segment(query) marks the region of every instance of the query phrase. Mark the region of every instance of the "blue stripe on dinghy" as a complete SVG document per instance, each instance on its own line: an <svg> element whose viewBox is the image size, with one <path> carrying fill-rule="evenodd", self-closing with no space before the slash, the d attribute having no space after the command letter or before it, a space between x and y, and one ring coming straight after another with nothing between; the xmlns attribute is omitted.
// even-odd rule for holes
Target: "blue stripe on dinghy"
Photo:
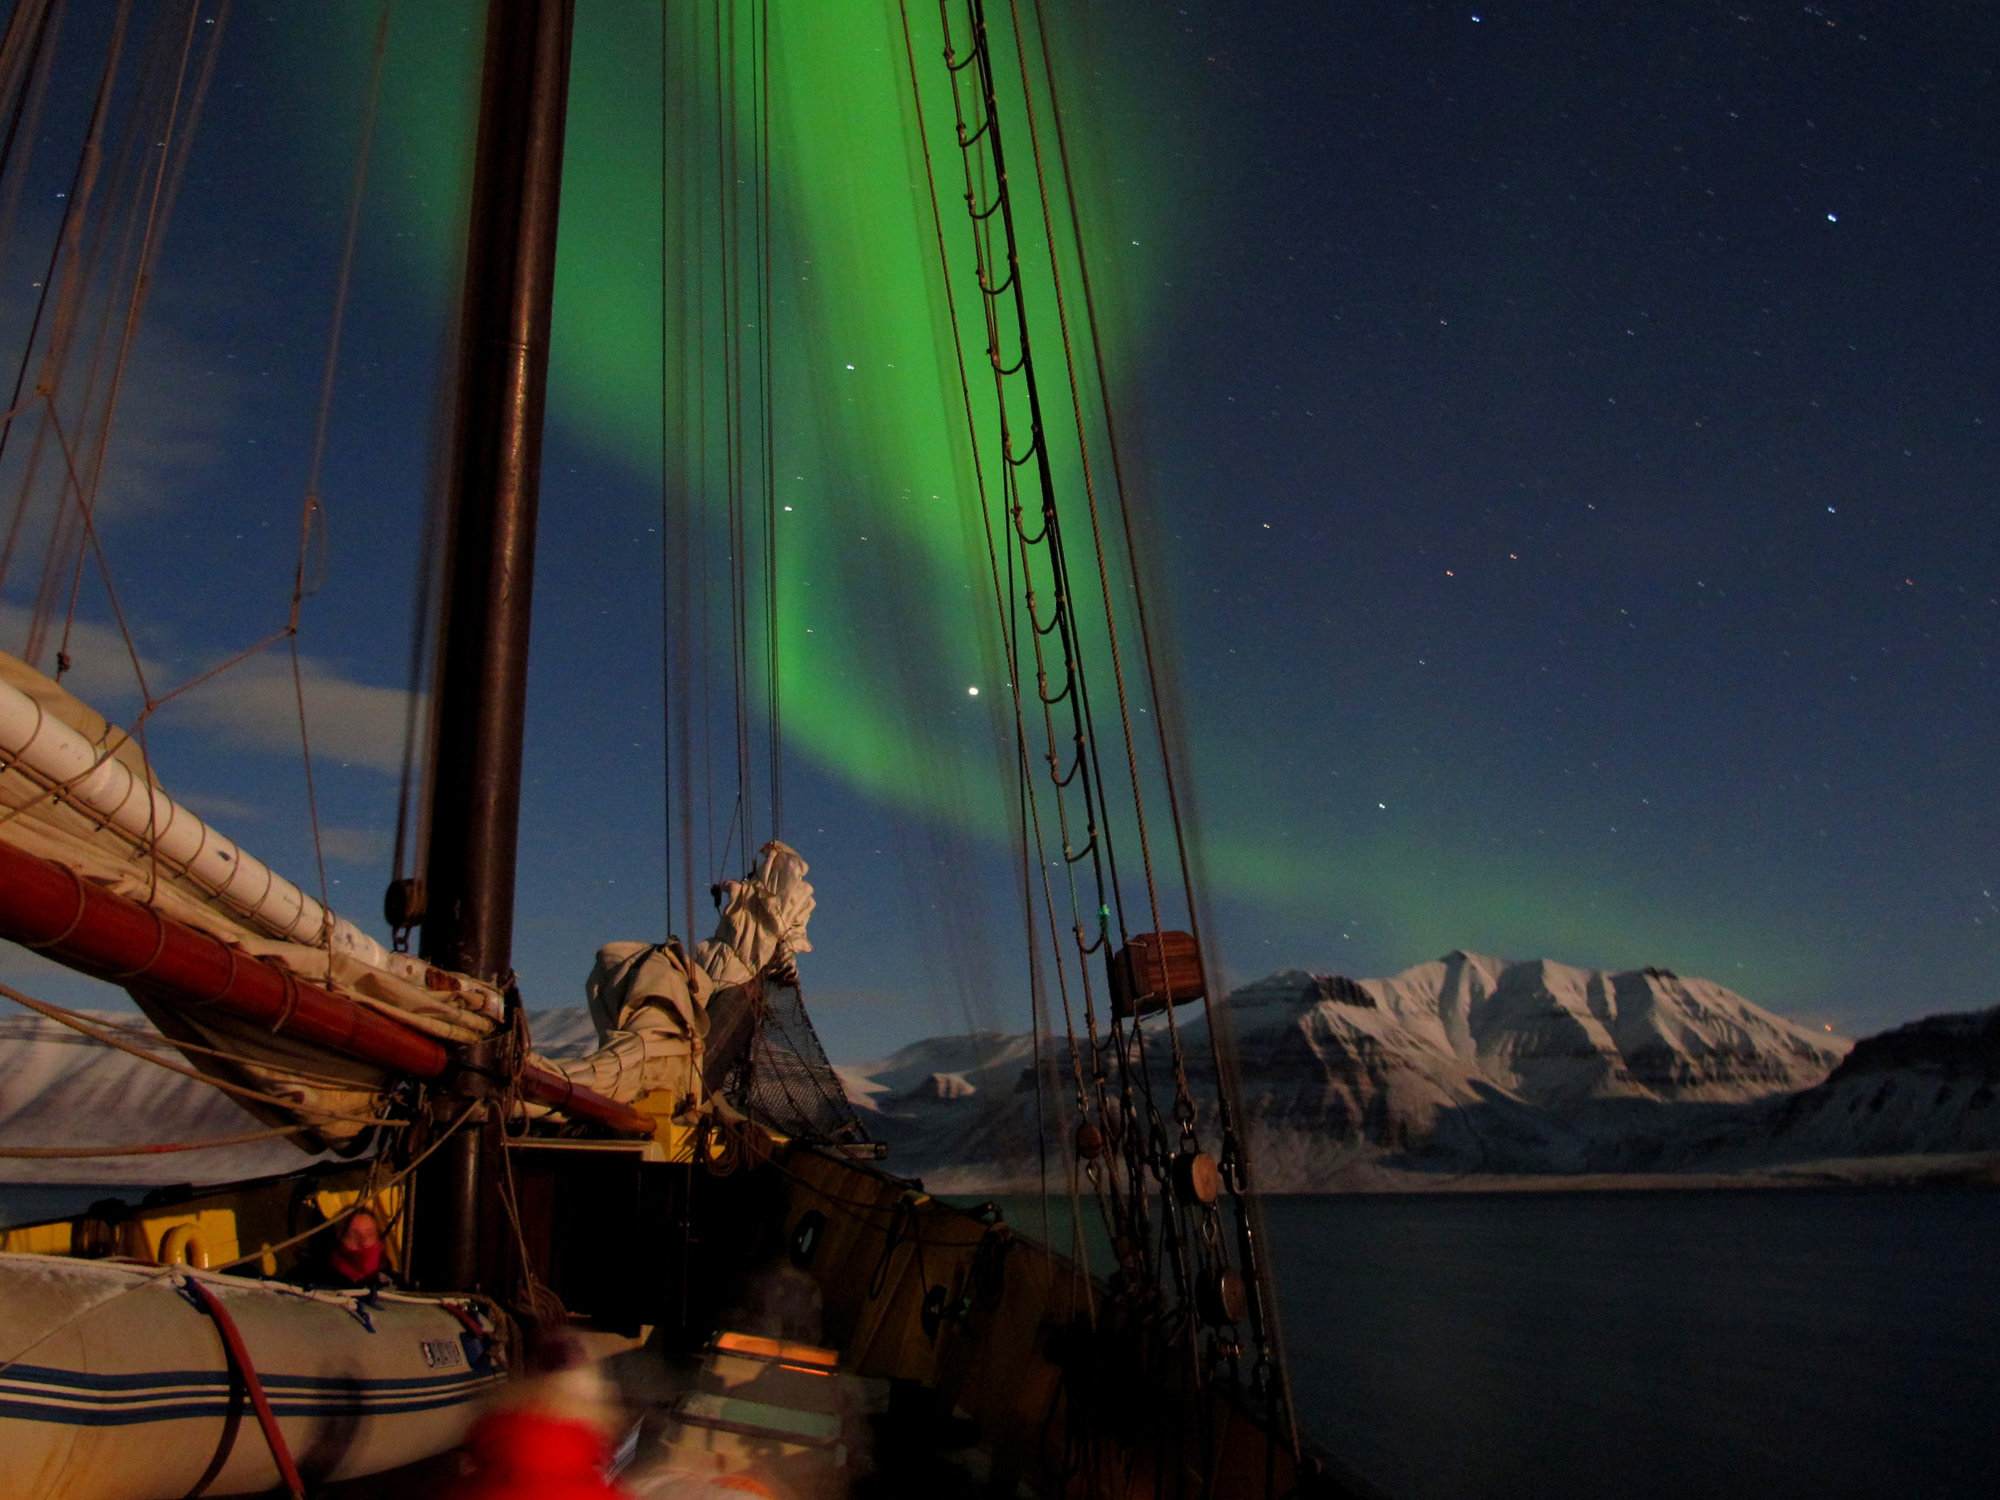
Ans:
<svg viewBox="0 0 2000 1500"><path fill-rule="evenodd" d="M100 1426L225 1416L230 1407L228 1375L219 1371L160 1372L152 1375L104 1375L17 1365L0 1377L0 1417L60 1425ZM456 1376L384 1379L295 1376L279 1377L281 1388L273 1391L271 1377L265 1381L275 1415L282 1417L337 1417L398 1415L443 1409L467 1403L504 1378L498 1373L479 1375L462 1372Z"/></svg>
<svg viewBox="0 0 2000 1500"><path fill-rule="evenodd" d="M16 1401L0 1396L0 1422L15 1420L50 1426L108 1427L193 1419L223 1419L229 1412L229 1403L222 1397L196 1401L180 1401L153 1405L109 1408ZM349 1403L307 1403L273 1406L277 1418L325 1418L382 1417L424 1413L467 1404L478 1392L470 1390L457 1396L359 1406Z"/></svg>
<svg viewBox="0 0 2000 1500"><path fill-rule="evenodd" d="M224 1370L171 1370L128 1373L89 1372L17 1363L0 1370L0 1391L15 1385L58 1387L90 1392L146 1391L164 1387L202 1387L226 1385L228 1377ZM372 1390L416 1392L447 1389L485 1381L493 1376L462 1368L453 1371L418 1377L332 1376L259 1371L260 1379L266 1390L345 1391L360 1385Z"/></svg>
<svg viewBox="0 0 2000 1500"><path fill-rule="evenodd" d="M163 1401L204 1399L228 1396L228 1384L219 1382L209 1387L172 1386L114 1395L53 1388L11 1387L0 1385L0 1401L55 1403L109 1409L139 1406ZM446 1404L485 1389L492 1382L483 1380L425 1393L379 1391L361 1385L309 1395L270 1396L271 1404L277 1409L340 1406L360 1408L387 1405Z"/></svg>

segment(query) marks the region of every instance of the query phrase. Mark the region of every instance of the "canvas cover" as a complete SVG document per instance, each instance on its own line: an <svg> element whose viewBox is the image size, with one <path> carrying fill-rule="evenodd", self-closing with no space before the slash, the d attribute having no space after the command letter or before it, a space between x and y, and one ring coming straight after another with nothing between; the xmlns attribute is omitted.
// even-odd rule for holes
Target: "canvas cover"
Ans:
<svg viewBox="0 0 2000 1500"><path fill-rule="evenodd" d="M704 1063L712 1025L711 1011L738 1013L755 1003L755 992L769 975L787 970L795 956L810 950L806 928L816 902L803 857L780 841L765 844L754 873L721 886L722 907L715 933L688 953L675 937L661 944L616 941L601 948L585 989L600 1048L581 1059L543 1063L582 1084L624 1102L657 1090L696 1100L707 1094Z"/></svg>
<svg viewBox="0 0 2000 1500"><path fill-rule="evenodd" d="M463 975L432 986L429 966L409 955L384 955L390 967L369 966L349 954L260 933L185 874L60 794L19 763L0 762L0 841L70 869L93 884L154 908L161 914L445 1042L472 1042L495 1032L502 1012L498 992ZM169 997L134 987L132 997L162 1032L174 1041L231 1053L228 1059L187 1052L188 1061L206 1074L306 1106L302 1112L245 1104L261 1117L279 1124L303 1123L297 1143L309 1151L354 1143L367 1127L356 1119L330 1120L320 1110L364 1118L377 1112L381 1091L392 1081L379 1069L223 1016L191 1011ZM156 785L138 741L43 674L0 652L0 681L32 699L43 712L91 742L103 758L117 761ZM302 1071L320 1081L301 1083L295 1075Z"/></svg>

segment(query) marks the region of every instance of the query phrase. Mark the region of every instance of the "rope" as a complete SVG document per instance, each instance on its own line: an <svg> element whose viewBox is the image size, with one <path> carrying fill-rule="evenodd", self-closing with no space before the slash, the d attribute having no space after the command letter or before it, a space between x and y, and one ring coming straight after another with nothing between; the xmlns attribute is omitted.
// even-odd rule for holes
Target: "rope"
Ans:
<svg viewBox="0 0 2000 1500"><path fill-rule="evenodd" d="M96 177L103 129L117 72L130 0L121 5L99 96L16 379L14 407L0 425L1 454L20 405L19 392L48 300L60 283L57 318L37 391L45 413L44 432L54 434L61 452L67 489L77 499L74 514L63 511L51 540L51 559L70 550L64 535L81 532L58 652L57 678L67 674L86 553L95 560L144 705L132 727L144 750L145 723L160 707L283 641L288 641L322 911L322 943L330 937L330 903L304 700L304 671L298 644L301 605L319 586L312 574L313 544L323 536L324 505L319 492L338 360L379 99L391 6L384 0L379 21L310 456L288 618L282 628L164 693L154 692L123 611L94 519L107 445L155 265L210 83L231 7L223 0L212 15L205 49L190 81L201 5L187 6L160 127L145 126L148 86L142 78L130 127L158 160L148 172L134 278L127 296L104 408L92 418L87 389L82 410L98 429L82 461L56 406L56 393L91 255L77 250L78 234ZM31 496L34 463L0 553L0 579L10 567ZM52 574L46 567L26 652L38 656ZM60 278L55 272L66 248L69 253ZM399 833L403 826L406 797L399 805ZM154 855L151 829L143 846Z"/></svg>
<svg viewBox="0 0 2000 1500"><path fill-rule="evenodd" d="M37 396L52 396L66 365L82 294L101 239L95 225L89 251L82 246L82 226L99 177L102 140L113 90L120 70L129 19L130 0L122 0L112 27L96 98L51 252L33 327L38 330L42 313L53 296L55 315L36 388ZM30 506L49 427L46 418L39 427L22 480L3 561L10 565L20 529ZM26 654L32 659L39 651L53 601L54 574L45 567L31 615ZM14 392L14 406L20 407L21 380L34 349L33 333L22 350L22 361ZM50 557L63 530L59 493L57 525L51 527Z"/></svg>
<svg viewBox="0 0 2000 1500"><path fill-rule="evenodd" d="M772 839L783 836L783 756L781 649L779 634L778 508L775 474L775 393L772 315L771 194L772 164L770 115L771 109L770 0L758 0L761 64L758 75L760 156L758 178L759 267L759 357L765 533L765 618L771 831Z"/></svg>
<svg viewBox="0 0 2000 1500"><path fill-rule="evenodd" d="M333 922L309 731L299 640L304 599L317 591L321 581L308 579L316 521L324 536L324 507L320 487L345 319L376 122L393 1L383 0L377 21L360 139L350 190L347 218L303 496L301 501L297 552L285 635L288 642L309 824L312 836L322 920L319 941L326 949L331 974Z"/></svg>
<svg viewBox="0 0 2000 1500"><path fill-rule="evenodd" d="M70 1012L25 995L1 982L0 995L97 1041L169 1071L272 1108L319 1117L324 1120L356 1123L368 1126L399 1128L408 1123L364 1116L276 1096L176 1064L112 1034Z"/></svg>
<svg viewBox="0 0 2000 1500"><path fill-rule="evenodd" d="M1071 223L1093 365L1097 372L1103 419L1126 549L1136 619L1184 896L1197 950L1207 956L1175 766L1177 761L1168 742L1169 714L1140 570L1118 421L1104 370L1103 340L1080 222L1074 214L1076 195L1059 88L1041 0L1032 1L1066 199L1071 206ZM1248 1178L1248 1160L1235 1133L1234 1101L1238 1086L1227 1024L1204 985L1203 1000L1212 1060L1216 1069L1218 1112L1224 1134L1225 1172L1237 1209L1242 1251L1252 1290L1253 1331L1279 1385L1272 1401L1295 1454L1300 1441L1268 1267L1257 1246L1263 1232ZM1156 907L1149 855L1147 869L1149 895ZM1019 36L1018 0L1008 0L1015 13ZM1115 631L1112 640L1114 669L1118 661ZM1037 176L1041 177L1040 153L1037 147ZM1098 525L1093 501L1093 534ZM1120 671L1120 703L1125 704Z"/></svg>
<svg viewBox="0 0 2000 1500"><path fill-rule="evenodd" d="M1079 1119L1112 1121L1103 1053L1114 1053L1123 1103L1111 1131L1132 1197L1121 1203L1119 1168L1102 1176L1094 1158L1068 1164L1073 1207L1087 1176L1112 1225L1127 1224L1148 1258L1136 1262L1157 1285L1146 1176L1158 1182L1163 1210L1156 1255L1171 1266L1179 1297L1170 1315L1196 1389L1221 1368L1240 1376L1238 1337L1195 1316L1196 1273L1217 1275L1229 1266L1219 1205L1182 1205L1171 1185L1174 1156L1202 1149L1186 1054L1171 993L1163 1012L1173 1096L1171 1122L1161 1114L1146 1059L1147 1026L1135 1015L1128 1032L1114 1013L1108 1040L1099 1033L1088 960L1119 942L1129 942L1110 793L1097 741L1074 586L1056 498L1052 451L1037 375L984 0L962 0L970 37L962 54L953 35L950 0L938 0L975 260L998 425L1002 506L1011 526L1005 593L997 589L1014 690L1023 847L1041 858L1040 902L1054 954ZM1082 481L1151 928L1165 928L1105 525L1062 252L1020 0L1008 1ZM1103 406L1129 573L1188 920L1199 946L1203 924L1193 878L1189 823L1182 809L1161 670L1144 599L1126 485L1047 36L1038 2L1033 13L1063 168L1068 228L1083 283L1098 396ZM1242 1262L1253 1278L1252 1332L1257 1342L1258 1395L1270 1395L1272 1416L1294 1438L1245 1159L1234 1118L1237 1083L1215 996L1204 986L1222 1144ZM1059 838L1090 1069L1085 1077L1042 814L1043 794L1053 798L1053 831ZM1049 782L1039 795L1026 767L1026 710L1019 684L1025 628ZM937 200L905 6L903 21L934 212ZM1085 920L1082 885L1087 879L1097 891L1095 932ZM1030 981L1039 999L1038 943L1030 939ZM976 455L980 441L967 396L967 417ZM1023 891L1031 910L1036 898L1030 878Z"/></svg>
<svg viewBox="0 0 2000 1500"><path fill-rule="evenodd" d="M1100 1116L1105 1112L1101 1070L1095 1061L1100 1049L1087 957L1107 943L1103 920L1119 899L1115 853L1098 797L1103 777L1097 759L1082 658L1070 606L1071 597L1035 372L983 10L975 3L968 5L974 37L965 62L955 62L945 1L940 0L948 69L972 71L981 114L977 129L968 129L962 98L954 82L953 101L975 249L975 268L999 415L1004 508L1011 520L1010 589L1017 566L1035 661L1036 682L1075 942L1085 1030L1092 1059L1091 1080L1086 1084L1057 921L1039 809L1025 765L1025 721L1020 692L1019 628L1012 611L1001 607L1008 639L1024 802L1042 866L1042 902L1049 925L1081 1124L1090 1117L1089 1094L1095 1092ZM1030 432L1027 448L1015 454L1005 380L1018 373L1027 395ZM1092 942L1085 935L1076 867L1087 859L1097 892L1100 935ZM1031 462L1040 497L1040 529L1031 535L1025 525L1019 472ZM1036 612L1034 547L1044 552L1054 598L1046 626ZM997 306L1003 293L1012 300L1016 357L1005 357ZM1075 748L1068 771L1062 770L1053 707L1069 704L1067 740ZM1051 693L1043 638L1053 633L1060 648L1061 690ZM1073 785L1081 802L1085 836L1079 848L1064 791ZM1116 1219L1125 1216L1113 1178L1108 1206L1100 1196L1100 1209ZM1004 258L1009 273L1000 279L987 271ZM992 183L986 181L987 156L992 157ZM993 243L997 215L1002 249Z"/></svg>
<svg viewBox="0 0 2000 1500"><path fill-rule="evenodd" d="M261 1246L259 1250L209 1268L216 1271L226 1271L298 1245L344 1222L355 1213L363 1211L375 1213L371 1203L406 1181L425 1161L448 1141L476 1110L476 1102L459 1113L448 1127L405 1166L380 1184L372 1183L373 1171L380 1163L380 1157L371 1162L371 1181L366 1184L353 1202L310 1228L279 1242Z"/></svg>
<svg viewBox="0 0 2000 1500"><path fill-rule="evenodd" d="M1042 1244L1045 1255L1052 1255L1047 1186L1047 1120L1054 1102L1044 1094L1042 1037L1049 1026L1046 987L1035 930L1035 908L1028 825L1028 806L1032 795L1019 670L1018 638L1001 579L993 515L978 436L956 296L953 284L906 0L898 0L906 63L924 168L940 275L952 337L956 369L986 547L996 618L1001 624L1006 677L1013 705L1016 751L1015 816L1011 830L1022 881L1022 914L1025 928L1036 1097L1037 1156L1041 1183Z"/></svg>
<svg viewBox="0 0 2000 1500"><path fill-rule="evenodd" d="M69 1010L63 1006L50 1006L50 1010L58 1010L87 1024L130 1038L142 1046L171 1046L178 1052L211 1058L221 1058L226 1062L243 1062L241 1052L227 1052L215 1046L201 1046L196 1042L181 1042L165 1036L150 1026L125 1026L113 1020L100 1020L85 1010ZM354 1088L354 1080L305 1070L279 1062L260 1062L257 1068L282 1075L288 1084L313 1084L319 1088Z"/></svg>
<svg viewBox="0 0 2000 1500"><path fill-rule="evenodd" d="M0 1146L0 1159L77 1159L169 1154L241 1145L295 1134L295 1127L277 1127L233 1136L189 1142L151 1143L86 1147L16 1147Z"/></svg>
<svg viewBox="0 0 2000 1500"><path fill-rule="evenodd" d="M43 276L38 283L38 296L21 352L5 418L0 418L0 460L4 457L16 417L29 404L21 398L32 356L56 280L56 273L72 219L78 208L78 189L90 155L80 151L52 242ZM38 123L42 90L46 83L47 68L37 71L51 14L59 30L62 5L43 9L34 44L35 58L29 64L31 81L24 86L21 98L24 105L31 90L35 96L34 112ZM28 496L24 490L11 519L4 544L0 546L0 585L9 571L28 508ZM125 20L123 11L114 23L111 56L93 111L93 120L99 119L109 97L108 75L115 71L115 57L121 45ZM0 227L0 246L11 244L14 212L18 202L21 179L26 176L25 165L9 192L4 227ZM20 119L18 111L10 124L4 160L11 160L15 131ZM15 21L20 21L23 12L17 11ZM47 55L52 66L52 48Z"/></svg>
<svg viewBox="0 0 2000 1500"><path fill-rule="evenodd" d="M108 442L164 232L187 157L187 152L213 70L228 16L229 0L222 1L194 89L185 132L181 131L182 98L193 51L200 5L189 3L178 69L161 139L159 167L153 176L136 270L114 361L87 491L78 493L78 510L83 523L89 528L98 500ZM58 680L62 677L82 582L82 555L78 555L58 657Z"/></svg>
<svg viewBox="0 0 2000 1500"><path fill-rule="evenodd" d="M187 1277L180 1283L199 1308L213 1320L222 1340L227 1358L242 1380L285 1488L294 1500L304 1500L305 1491L303 1483L240 1330L215 1291L196 1277Z"/></svg>
<svg viewBox="0 0 2000 1500"><path fill-rule="evenodd" d="M737 95L737 18L734 0L717 4L716 180L720 253L720 294L722 315L723 425L726 510L728 533L731 686L736 782L735 813L741 817L746 859L751 843L747 805L751 787L748 714L747 550L744 532L742 319L741 312L741 207L735 187L741 182ZM730 841L725 837L721 864L712 871L718 880L725 875Z"/></svg>
<svg viewBox="0 0 2000 1500"><path fill-rule="evenodd" d="M666 363L674 344L674 318L671 311L675 241L674 212L686 194L685 182L676 182L671 193L665 178L668 159L678 163L668 119L668 99L681 97L684 91L669 89L671 25L663 5L660 17L660 863L664 877L662 933L674 930L674 644L680 635L674 626L674 609L686 591L686 559L677 578L674 568L674 532L672 468L676 456L686 463L686 400L674 400Z"/></svg>

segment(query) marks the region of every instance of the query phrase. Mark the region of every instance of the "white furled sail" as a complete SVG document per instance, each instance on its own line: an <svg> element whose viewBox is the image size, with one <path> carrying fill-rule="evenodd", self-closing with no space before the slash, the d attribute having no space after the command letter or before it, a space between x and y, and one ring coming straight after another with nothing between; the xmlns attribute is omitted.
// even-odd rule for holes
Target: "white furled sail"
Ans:
<svg viewBox="0 0 2000 1500"><path fill-rule="evenodd" d="M662 944L617 941L601 948L585 989L600 1048L583 1058L546 1064L592 1090L627 1103L647 1092L667 1091L681 1098L703 1097L703 1057L710 1030L710 1003L742 999L741 992L811 949L805 931L816 902L803 857L780 841L762 847L757 869L747 879L724 883L725 900L715 933L689 953L673 938Z"/></svg>
<svg viewBox="0 0 2000 1500"><path fill-rule="evenodd" d="M392 952L227 838L164 792L132 736L110 724L51 680L13 657L0 653L0 837L239 947L449 1040L473 1040L491 1033L505 1016L500 992L465 976L446 976L415 956Z"/></svg>
<svg viewBox="0 0 2000 1500"><path fill-rule="evenodd" d="M222 835L163 790L136 741L37 670L0 652L0 841L255 957L276 963L295 976L446 1043L476 1041L498 1030L506 1012L500 991L466 976L447 974L410 955L391 952ZM380 1113L382 1093L395 1082L384 1069L220 1013L176 1005L137 982L128 987L143 1011L200 1071L229 1085L251 1086L262 1098L245 1106L274 1124L299 1124L298 1145L311 1151L364 1144L368 1121Z"/></svg>
<svg viewBox="0 0 2000 1500"><path fill-rule="evenodd" d="M0 751L9 765L41 783L53 796L123 836L137 850L172 867L250 925L277 939L324 946L377 968L390 968L391 953L168 796L142 763L135 765L87 738L14 684L0 679ZM130 736L117 731L119 747L133 743Z"/></svg>

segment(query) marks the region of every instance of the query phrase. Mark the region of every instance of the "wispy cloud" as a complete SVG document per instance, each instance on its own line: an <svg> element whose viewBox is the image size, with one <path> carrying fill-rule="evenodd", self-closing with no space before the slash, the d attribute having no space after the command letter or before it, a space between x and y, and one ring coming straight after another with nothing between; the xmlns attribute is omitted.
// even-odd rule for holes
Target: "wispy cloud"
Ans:
<svg viewBox="0 0 2000 1500"><path fill-rule="evenodd" d="M263 811L254 805L226 795L203 792L176 793L176 799L212 825L233 824L257 821L263 817Z"/></svg>
<svg viewBox="0 0 2000 1500"><path fill-rule="evenodd" d="M160 711L172 721L207 732L219 745L297 757L303 744L290 654L281 643L178 697ZM308 655L300 661L307 735L316 760L361 766L394 775L401 769L404 728L410 697L406 690L357 682L326 662ZM114 627L80 620L72 630L69 649L73 664L63 683L74 694L113 719L130 718L140 703L130 650ZM153 693L161 694L198 675L204 665L192 652L141 653L140 662ZM0 642L17 651L27 634L28 612L16 606L0 606Z"/></svg>
<svg viewBox="0 0 2000 1500"><path fill-rule="evenodd" d="M245 379L218 362L212 349L162 316L148 317L135 343L109 446L96 511L99 521L170 506L212 475L243 404Z"/></svg>
<svg viewBox="0 0 2000 1500"><path fill-rule="evenodd" d="M132 653L114 626L78 619L70 629L68 647L73 666L63 679L64 688L109 718L129 717L142 701ZM30 627L31 612L21 606L0 604L0 646L17 655L24 650ZM170 669L140 649L139 665L155 689L170 676ZM53 639L46 652L52 657L56 649Z"/></svg>
<svg viewBox="0 0 2000 1500"><path fill-rule="evenodd" d="M409 696L405 690L355 682L313 658L303 657L300 676L305 704L305 727L315 759L364 766L390 774L399 773ZM189 692L179 703L187 717L226 743L248 749L297 754L302 744L298 703L289 653L276 647Z"/></svg>
<svg viewBox="0 0 2000 1500"><path fill-rule="evenodd" d="M320 847L326 858L332 861L377 867L386 865L392 850L392 837L386 830L366 828L321 828Z"/></svg>

